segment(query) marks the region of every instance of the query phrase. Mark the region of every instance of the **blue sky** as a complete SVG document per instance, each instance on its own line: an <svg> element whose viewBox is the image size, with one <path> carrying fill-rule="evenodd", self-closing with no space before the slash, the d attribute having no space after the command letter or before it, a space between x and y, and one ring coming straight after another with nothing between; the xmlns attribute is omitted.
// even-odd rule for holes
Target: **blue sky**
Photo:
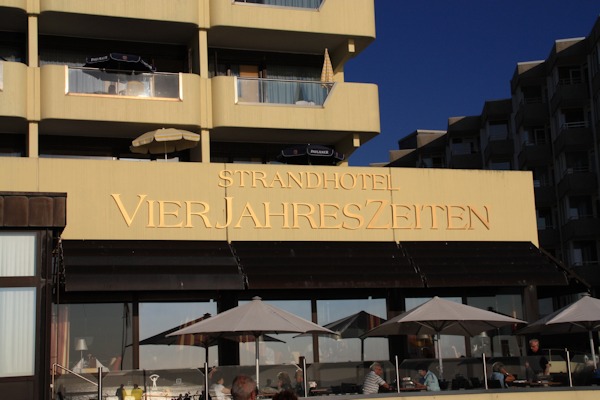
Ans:
<svg viewBox="0 0 600 400"><path fill-rule="evenodd" d="M510 80L518 62L547 59L555 40L588 36L600 12L600 0L375 0L377 38L366 50L345 65L345 81L375 83L379 86L381 134L364 145L350 157L350 165L359 166L388 160L388 150L397 149L397 140L417 129L446 129L448 117L480 114L485 101L510 97Z"/></svg>

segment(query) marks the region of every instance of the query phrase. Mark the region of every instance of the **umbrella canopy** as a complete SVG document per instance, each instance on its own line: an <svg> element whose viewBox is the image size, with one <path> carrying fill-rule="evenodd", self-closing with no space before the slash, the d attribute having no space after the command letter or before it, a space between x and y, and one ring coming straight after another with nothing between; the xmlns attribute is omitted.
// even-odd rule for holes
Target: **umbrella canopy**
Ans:
<svg viewBox="0 0 600 400"><path fill-rule="evenodd" d="M297 333L334 334L334 332L279 308L270 305L262 301L260 297L254 297L252 301L218 314L213 317L196 323L167 335L168 336L202 333L216 337L227 337L245 335L250 335L256 338L267 333ZM255 346L256 352L256 368L257 384L259 380L258 366L259 362L259 346Z"/></svg>
<svg viewBox="0 0 600 400"><path fill-rule="evenodd" d="M332 65L330 57L326 47L324 54L324 61L322 69L321 77L321 81L327 89L329 91L333 85L334 74Z"/></svg>
<svg viewBox="0 0 600 400"><path fill-rule="evenodd" d="M192 148L196 146L200 140L200 135L195 133L183 130L171 128L163 128L145 133L132 141L132 145L130 149L133 153L144 154L165 154L173 152Z"/></svg>
<svg viewBox="0 0 600 400"><path fill-rule="evenodd" d="M471 337L485 331L502 327L507 325L527 323L524 321L489 311L443 299L436 296L423 304L395 317L367 332L364 336L415 335L428 334L437 336L440 377L443 377L443 366L441 352L441 346L439 338L441 334L459 335Z"/></svg>
<svg viewBox="0 0 600 400"><path fill-rule="evenodd" d="M577 301L552 313L545 317L532 323L517 332L519 334L539 333L542 334L557 334L578 333L587 332L589 337L591 353L595 368L597 365L592 332L600 330L600 299L594 298L590 296L585 296Z"/></svg>
<svg viewBox="0 0 600 400"><path fill-rule="evenodd" d="M361 310L360 312L351 315L325 325L324 327L335 332L337 337L344 339L351 338L359 338L361 341L361 361L364 361L364 340L367 338L362 336L368 331L378 326L387 320L374 315L373 315Z"/></svg>
<svg viewBox="0 0 600 400"><path fill-rule="evenodd" d="M282 150L278 156L278 160L286 164L307 165L335 165L339 162L344 160L345 158L344 154L340 153L329 147L320 145L309 144L290 147Z"/></svg>
<svg viewBox="0 0 600 400"><path fill-rule="evenodd" d="M145 72L156 72L155 68L142 59L140 56L136 55L117 53L109 53L104 55L87 57L84 67L120 71Z"/></svg>

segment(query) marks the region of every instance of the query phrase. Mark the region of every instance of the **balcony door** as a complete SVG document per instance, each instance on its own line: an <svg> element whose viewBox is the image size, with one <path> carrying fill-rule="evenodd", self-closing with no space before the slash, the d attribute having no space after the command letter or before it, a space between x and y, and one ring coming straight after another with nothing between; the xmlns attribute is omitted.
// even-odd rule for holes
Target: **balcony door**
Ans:
<svg viewBox="0 0 600 400"><path fill-rule="evenodd" d="M239 65L239 75L240 81L238 98L240 102L253 102L255 103L260 102L259 92L259 81L260 71L258 65Z"/></svg>

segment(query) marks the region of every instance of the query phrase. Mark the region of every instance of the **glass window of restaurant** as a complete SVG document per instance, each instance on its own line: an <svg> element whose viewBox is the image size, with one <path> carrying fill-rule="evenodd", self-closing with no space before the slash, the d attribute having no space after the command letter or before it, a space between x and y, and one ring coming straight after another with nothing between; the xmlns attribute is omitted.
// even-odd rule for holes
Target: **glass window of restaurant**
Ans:
<svg viewBox="0 0 600 400"><path fill-rule="evenodd" d="M36 307L37 290L35 286L34 278L37 274L37 235L33 232L1 232L0 237L0 326L0 355L0 377L31 376L35 373Z"/></svg>
<svg viewBox="0 0 600 400"><path fill-rule="evenodd" d="M201 318L206 314L217 315L217 302L209 301L204 302L184 302L140 303L139 311L140 317L140 345L139 349L140 369L161 369L194 368L204 365L206 354L205 348L200 346L186 345L175 345L159 344L161 340L151 340L150 338L187 323ZM208 364L212 366L218 365L218 346L210 346L208 356Z"/></svg>
<svg viewBox="0 0 600 400"><path fill-rule="evenodd" d="M131 351L132 329L132 308L130 303L89 303L87 304L58 304L53 307L52 322L52 362L55 362L76 372L84 372L101 367L111 371L132 369Z"/></svg>
<svg viewBox="0 0 600 400"><path fill-rule="evenodd" d="M363 311L379 318L386 319L386 303L385 299L379 298L367 298L363 299L327 300L317 300L317 306L318 324L322 326ZM361 339L357 338L343 338L339 337L335 338L319 336L319 348L320 362L338 362L361 361ZM389 354L388 339L373 337L364 340L364 361L389 360ZM365 331L369 330L370 326L365 326Z"/></svg>

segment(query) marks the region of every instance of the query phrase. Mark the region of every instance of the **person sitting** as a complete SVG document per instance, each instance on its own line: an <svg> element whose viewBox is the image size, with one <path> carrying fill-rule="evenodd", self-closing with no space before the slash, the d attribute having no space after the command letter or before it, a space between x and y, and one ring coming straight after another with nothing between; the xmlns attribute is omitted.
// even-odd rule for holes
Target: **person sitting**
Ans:
<svg viewBox="0 0 600 400"><path fill-rule="evenodd" d="M303 370L299 369L297 369L295 373L295 385L294 389L296 394L301 397L305 397L304 375Z"/></svg>
<svg viewBox="0 0 600 400"><path fill-rule="evenodd" d="M547 352L541 349L539 340L534 338L534 339L529 340L529 351L525 361L526 375L526 379L529 381L537 380L541 377L549 374L550 363L546 357Z"/></svg>
<svg viewBox="0 0 600 400"><path fill-rule="evenodd" d="M499 381L501 388L508 388L508 383L514 381L515 377L507 371L503 363L498 361L492 364L492 374L490 375L490 379Z"/></svg>
<svg viewBox="0 0 600 400"><path fill-rule="evenodd" d="M429 370L427 365L423 364L418 366L417 367L417 371L421 378L421 382L416 382L414 387L421 389L425 389L428 391L441 391L438 378L433 372Z"/></svg>
<svg viewBox="0 0 600 400"><path fill-rule="evenodd" d="M224 386L224 378L221 372L218 371L213 374L212 378L214 383L209 387L209 393L212 398L216 400L226 400L229 396L231 392L230 389Z"/></svg>
<svg viewBox="0 0 600 400"><path fill-rule="evenodd" d="M293 391L293 387L292 385L290 376L286 372L282 371L277 374L278 383L277 384L278 391L285 391L283 390Z"/></svg>
<svg viewBox="0 0 600 400"><path fill-rule="evenodd" d="M131 396L133 396L135 400L141 400L143 396L143 390L137 385L139 384L135 384L134 383L133 388L131 391Z"/></svg>
<svg viewBox="0 0 600 400"><path fill-rule="evenodd" d="M248 376L244 375L237 375L232 382L231 393L233 400L255 400L257 393L257 387L256 383L253 379Z"/></svg>
<svg viewBox="0 0 600 400"><path fill-rule="evenodd" d="M375 362L371 364L369 373L366 376L363 385L363 394L374 394L378 393L381 387L387 390L391 389L388 383L382 378L383 372L383 368L379 362Z"/></svg>

